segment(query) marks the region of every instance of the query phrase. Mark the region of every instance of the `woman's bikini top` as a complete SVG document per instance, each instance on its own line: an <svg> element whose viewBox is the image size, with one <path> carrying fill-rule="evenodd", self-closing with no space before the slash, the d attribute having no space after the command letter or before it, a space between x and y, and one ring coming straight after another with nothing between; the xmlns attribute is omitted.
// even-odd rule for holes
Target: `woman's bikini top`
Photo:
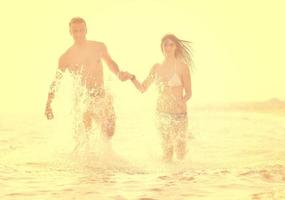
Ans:
<svg viewBox="0 0 285 200"><path fill-rule="evenodd" d="M182 82L177 72L176 71L176 62L175 64L174 68L174 72L171 76L168 81L165 82L160 79L157 73L156 74L156 78L162 82L164 84L169 87L174 87L181 86L182 84Z"/></svg>
<svg viewBox="0 0 285 200"><path fill-rule="evenodd" d="M178 74L175 72L167 82L167 85L170 87L174 87L181 86L182 84L181 80Z"/></svg>

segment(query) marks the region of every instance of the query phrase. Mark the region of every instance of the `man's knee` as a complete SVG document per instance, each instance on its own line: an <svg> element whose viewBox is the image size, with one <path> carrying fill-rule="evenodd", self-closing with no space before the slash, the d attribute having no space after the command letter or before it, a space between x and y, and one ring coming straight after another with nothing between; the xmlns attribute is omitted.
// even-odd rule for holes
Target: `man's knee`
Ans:
<svg viewBox="0 0 285 200"><path fill-rule="evenodd" d="M91 114L87 113L85 113L83 117L83 121L84 125L87 130L90 129L91 129L92 125L92 118Z"/></svg>
<svg viewBox="0 0 285 200"><path fill-rule="evenodd" d="M102 131L104 135L108 137L112 137L114 135L115 129L115 121L114 119L110 119L105 121L102 123Z"/></svg>

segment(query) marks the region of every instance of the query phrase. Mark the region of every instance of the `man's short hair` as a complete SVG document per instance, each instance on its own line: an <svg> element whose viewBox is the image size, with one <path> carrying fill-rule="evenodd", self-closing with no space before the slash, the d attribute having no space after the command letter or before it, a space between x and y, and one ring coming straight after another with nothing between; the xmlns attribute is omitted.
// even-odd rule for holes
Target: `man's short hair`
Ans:
<svg viewBox="0 0 285 200"><path fill-rule="evenodd" d="M73 17L69 23L69 27L72 25L70 24L80 23L84 23L86 27L86 23L84 19L80 17L74 17L74 19Z"/></svg>

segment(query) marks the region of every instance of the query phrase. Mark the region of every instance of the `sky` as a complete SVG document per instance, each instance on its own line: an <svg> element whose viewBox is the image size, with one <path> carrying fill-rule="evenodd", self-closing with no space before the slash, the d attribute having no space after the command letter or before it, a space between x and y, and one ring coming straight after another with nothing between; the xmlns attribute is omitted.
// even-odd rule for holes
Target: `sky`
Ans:
<svg viewBox="0 0 285 200"><path fill-rule="evenodd" d="M237 1L219 0L127 0L106 0L102 1L94 0L69 1L65 0L33 1L33 0L19 1L12 0L4 2L0 9L1 25L0 49L1 53L0 83L1 97L0 112L43 112L49 86L54 76L59 56L73 43L68 31L68 23L73 16L81 16L86 20L88 29L87 39L105 42L111 56L119 65L121 69L136 74L139 80L144 80L152 65L163 60L160 48L160 41L164 34L173 33L179 38L191 41L192 45L195 68L191 73L193 96L189 103L256 101L265 101L272 98L279 98L285 100L284 85L285 62L283 57L285 42L284 12L285 3L281 0L250 1L244 0ZM135 104L143 98L136 92L131 83L121 83L105 68L105 77L109 88L115 95L117 100ZM154 100L151 92L145 97L149 102Z"/></svg>

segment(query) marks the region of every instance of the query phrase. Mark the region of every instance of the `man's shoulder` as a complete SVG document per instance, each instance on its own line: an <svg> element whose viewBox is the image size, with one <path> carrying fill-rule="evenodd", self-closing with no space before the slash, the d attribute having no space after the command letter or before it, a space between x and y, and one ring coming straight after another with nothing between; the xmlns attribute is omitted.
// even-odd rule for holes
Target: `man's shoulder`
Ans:
<svg viewBox="0 0 285 200"><path fill-rule="evenodd" d="M93 47L101 48L105 48L105 44L103 42L99 41L89 40L88 43L89 41L89 45L91 45Z"/></svg>
<svg viewBox="0 0 285 200"><path fill-rule="evenodd" d="M72 46L70 47L63 52L59 58L59 66L66 66L71 56L72 52Z"/></svg>
<svg viewBox="0 0 285 200"><path fill-rule="evenodd" d="M60 57L60 58L64 58L69 57L67 56L71 53L72 49L72 46L70 47L63 52Z"/></svg>

